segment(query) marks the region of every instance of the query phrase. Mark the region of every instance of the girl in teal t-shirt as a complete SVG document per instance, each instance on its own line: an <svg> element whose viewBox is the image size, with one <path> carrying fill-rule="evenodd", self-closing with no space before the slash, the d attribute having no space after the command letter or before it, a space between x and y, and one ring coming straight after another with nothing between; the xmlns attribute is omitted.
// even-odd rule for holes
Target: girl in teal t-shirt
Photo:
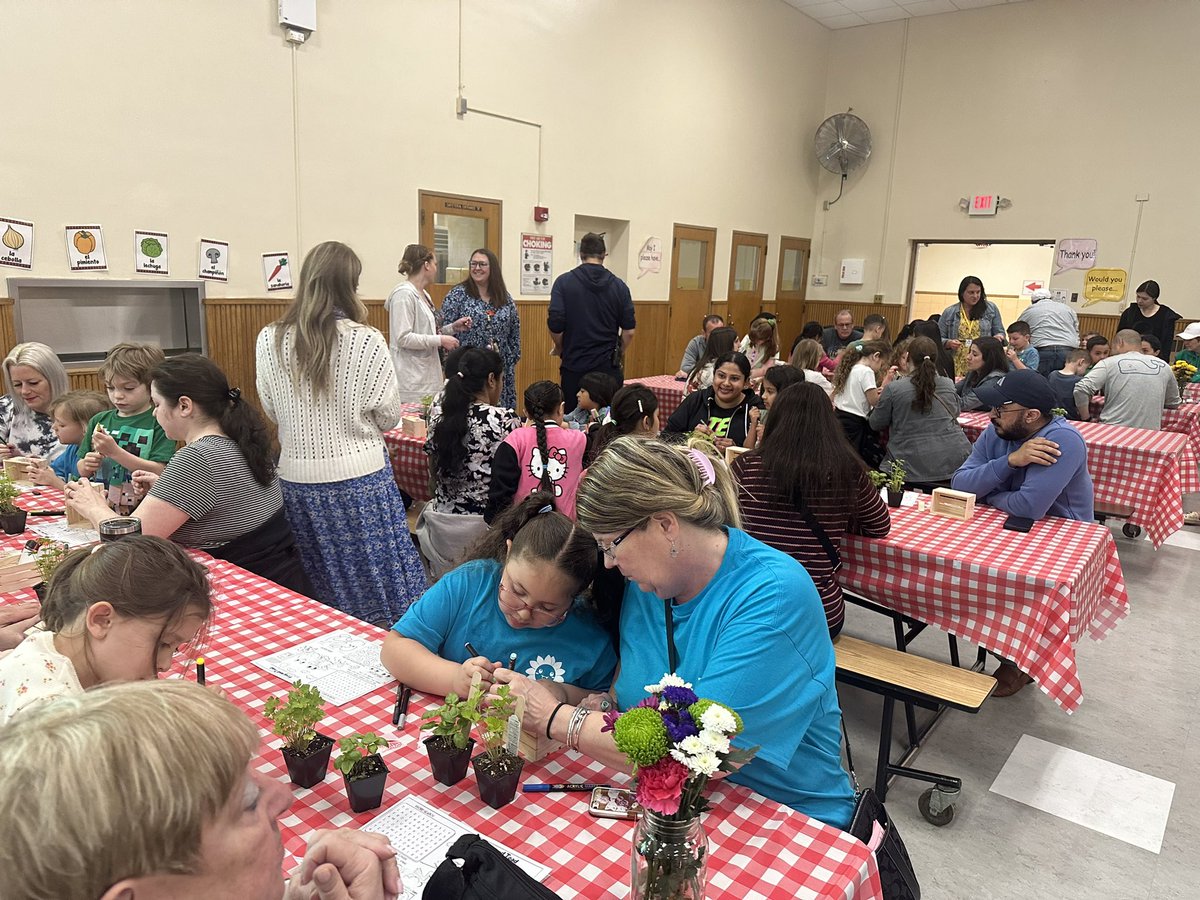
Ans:
<svg viewBox="0 0 1200 900"><path fill-rule="evenodd" d="M617 663L612 641L595 609L577 595L592 583L598 561L595 540L567 517L550 509L548 494L537 491L496 520L469 560L446 574L417 601L392 628L382 650L382 662L402 684L429 694L466 696L476 671L485 685L492 683L492 673L501 665L543 682L563 701L578 702L590 693L606 691Z"/></svg>
<svg viewBox="0 0 1200 900"><path fill-rule="evenodd" d="M1194 323L1177 337L1183 338L1184 349L1176 354L1175 361L1183 361L1198 368L1189 381L1193 383L1200 383L1200 324ZM1192 332L1196 332L1196 336L1188 337Z"/></svg>

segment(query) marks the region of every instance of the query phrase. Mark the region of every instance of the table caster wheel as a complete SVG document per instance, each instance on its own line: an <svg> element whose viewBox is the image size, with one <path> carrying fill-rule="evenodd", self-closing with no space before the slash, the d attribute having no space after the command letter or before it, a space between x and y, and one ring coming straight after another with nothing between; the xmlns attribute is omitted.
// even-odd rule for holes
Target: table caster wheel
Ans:
<svg viewBox="0 0 1200 900"><path fill-rule="evenodd" d="M1140 537L1142 530L1140 526L1126 523L1122 529L1124 535L1132 539Z"/></svg>
<svg viewBox="0 0 1200 900"><path fill-rule="evenodd" d="M935 826L940 827L947 825L953 820L955 807L948 793L941 790L935 786L924 791L920 796L918 802L919 811L926 820ZM955 799L958 792L953 792Z"/></svg>

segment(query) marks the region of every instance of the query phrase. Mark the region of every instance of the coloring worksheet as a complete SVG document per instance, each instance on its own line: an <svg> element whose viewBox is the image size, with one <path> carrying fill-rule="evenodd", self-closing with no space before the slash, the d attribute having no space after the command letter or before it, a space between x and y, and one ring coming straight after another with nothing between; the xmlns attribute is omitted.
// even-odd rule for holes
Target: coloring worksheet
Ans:
<svg viewBox="0 0 1200 900"><path fill-rule="evenodd" d="M393 677L380 662L380 644L346 631L334 631L254 661L261 668L291 683L298 680L317 688L328 703L340 706L394 681Z"/></svg>
<svg viewBox="0 0 1200 900"><path fill-rule="evenodd" d="M474 833L472 829L413 796L406 797L364 825L361 830L380 833L388 837L396 851L403 886L400 900L419 900L428 881L436 868L446 857L446 852L460 835ZM549 874L549 867L536 862L489 838L489 842L539 883Z"/></svg>

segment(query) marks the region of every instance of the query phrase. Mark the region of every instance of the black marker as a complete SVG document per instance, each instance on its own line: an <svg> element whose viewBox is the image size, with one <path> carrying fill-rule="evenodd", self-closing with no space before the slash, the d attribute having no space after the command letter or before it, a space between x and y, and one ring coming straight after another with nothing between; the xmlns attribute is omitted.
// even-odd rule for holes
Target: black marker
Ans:
<svg viewBox="0 0 1200 900"><path fill-rule="evenodd" d="M397 690L397 698L393 714L392 721L393 726L398 726L403 718L406 717L411 691L405 684L399 682Z"/></svg>
<svg viewBox="0 0 1200 900"><path fill-rule="evenodd" d="M472 657L477 657L481 655L472 645L468 640L464 645L465 649L470 653Z"/></svg>
<svg viewBox="0 0 1200 900"><path fill-rule="evenodd" d="M205 670L205 661L204 657L198 657L196 661L196 678L197 684L202 686L205 685L205 679L206 675Z"/></svg>

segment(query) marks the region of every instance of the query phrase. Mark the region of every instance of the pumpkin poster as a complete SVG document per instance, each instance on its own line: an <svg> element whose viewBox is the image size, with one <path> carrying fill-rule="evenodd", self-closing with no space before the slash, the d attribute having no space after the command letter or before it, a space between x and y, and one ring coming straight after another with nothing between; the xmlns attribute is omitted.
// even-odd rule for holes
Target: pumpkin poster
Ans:
<svg viewBox="0 0 1200 900"><path fill-rule="evenodd" d="M101 225L68 225L65 230L68 256L71 271L90 271L107 270L107 261L104 249Z"/></svg>
<svg viewBox="0 0 1200 900"><path fill-rule="evenodd" d="M28 270L32 268L34 227L32 222L8 218L0 217L0 265L9 266Z"/></svg>

